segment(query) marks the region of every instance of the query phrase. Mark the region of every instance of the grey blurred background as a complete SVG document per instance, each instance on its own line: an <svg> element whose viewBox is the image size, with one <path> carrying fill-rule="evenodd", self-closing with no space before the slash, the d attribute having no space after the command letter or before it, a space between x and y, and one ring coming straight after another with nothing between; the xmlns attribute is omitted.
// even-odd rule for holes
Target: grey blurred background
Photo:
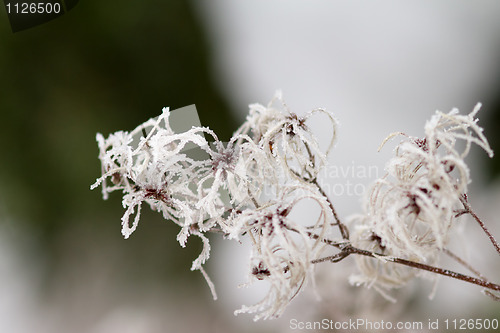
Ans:
<svg viewBox="0 0 500 333"><path fill-rule="evenodd" d="M200 273L188 271L201 246L194 238L183 250L176 241L177 228L145 209L139 228L126 242L120 234L121 201L118 193L105 202L98 191L88 190L100 171L95 134L130 129L159 114L164 106L176 108L195 103L203 125L209 126L226 139L244 118L249 102L268 103L276 89L282 89L289 107L299 113L318 107L330 109L341 123L339 140L330 161L339 165L378 166L383 174L384 161L391 155L391 148L376 154L377 146L386 135L397 130L420 136L425 122L435 110L448 111L455 106L468 113L478 101L484 102L480 120L495 151L500 152L500 63L500 3L496 1L324 1L275 0L157 1L126 2L111 0L104 2L82 0L72 11L53 21L13 35L4 9L0 10L0 299L0 331L13 332L162 332L287 331L288 319L253 324L249 315L233 318L232 311L247 301L236 287L246 277L237 269L244 260L232 257L237 245L216 242L207 270L214 278L220 299L214 302ZM443 316L498 317L499 306L481 297L476 289L441 280L436 302L427 302L426 295L411 297L409 308L420 310L404 317L418 319L442 315L425 308L429 306L442 309ZM489 220L498 236L500 231L497 220L499 158L489 159L477 149L469 159L478 208ZM335 198L342 217L360 211L360 197L346 195ZM486 257L484 267L500 278L497 257L488 249L479 258ZM320 139L328 137L319 122L315 124ZM364 185L374 179L352 179ZM474 306L462 306L464 298Z"/></svg>

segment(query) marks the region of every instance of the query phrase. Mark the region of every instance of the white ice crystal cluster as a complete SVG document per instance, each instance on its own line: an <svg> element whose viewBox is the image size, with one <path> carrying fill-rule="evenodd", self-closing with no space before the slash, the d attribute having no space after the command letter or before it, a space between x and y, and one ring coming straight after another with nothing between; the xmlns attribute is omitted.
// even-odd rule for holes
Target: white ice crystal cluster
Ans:
<svg viewBox="0 0 500 333"><path fill-rule="evenodd" d="M460 209L470 181L468 168L464 160L473 144L480 146L492 157L493 153L475 117L481 106L479 103L469 115L460 115L456 109L448 113L437 112L425 125L425 137L420 139L397 133L390 135L384 142L398 134L406 137L396 147L394 156L386 166L387 174L381 179L377 180L369 192L365 202L365 213L355 218L353 222L356 227L351 239L353 245L381 255L379 260L364 256L359 256L355 258L362 274L351 277L351 282L385 289L402 286L419 272L415 269L393 264L385 264L392 256L429 264L436 264L439 254L446 246L455 221L455 216Z"/></svg>
<svg viewBox="0 0 500 333"><path fill-rule="evenodd" d="M311 275L312 261L318 258L325 245L322 239L333 224L328 202L315 185L316 177L326 162L326 155L332 147L336 132L336 122L328 112L318 108L301 117L289 111L278 92L267 106L252 104L246 121L227 143L221 142L213 131L204 127L194 127L182 133L174 133L169 122L170 111L166 108L159 117L146 122L130 132L119 131L106 138L97 133L102 169L102 175L91 188L101 185L104 198L111 192L122 191L123 197L122 235L127 239L138 226L142 204L146 203L154 210L162 213L164 218L179 225L178 242L184 247L189 236L194 235L202 239L203 249L199 257L193 261L192 270L200 270L207 280L214 294L213 286L202 267L210 255L209 231L217 231L227 238L250 243L252 248L250 263L250 282L264 280L269 282L269 292L261 302L252 306L245 306L236 312L257 313L256 319L278 317ZM307 121L313 114L324 114L332 124L332 139L327 148L322 150L307 125ZM297 223L289 217L295 206L303 201L313 202L319 210L317 221ZM192 156L193 147L204 153L206 157Z"/></svg>

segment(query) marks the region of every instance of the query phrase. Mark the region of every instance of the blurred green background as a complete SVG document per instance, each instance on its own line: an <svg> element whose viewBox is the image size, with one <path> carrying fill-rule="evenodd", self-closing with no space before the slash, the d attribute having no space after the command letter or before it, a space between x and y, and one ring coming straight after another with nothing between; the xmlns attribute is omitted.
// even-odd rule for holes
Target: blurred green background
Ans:
<svg viewBox="0 0 500 333"><path fill-rule="evenodd" d="M109 285L119 292L121 287L137 284L146 285L159 282L170 286L170 290L189 294L202 293L202 301L213 302L200 273L188 271L192 261L198 254L202 246L196 246L197 239L191 239L189 248L181 249L176 240L177 228L162 220L160 216L145 209L139 232L125 242L121 236L120 218L123 212L119 193L113 194L108 202L104 202L99 189L90 192L89 187L101 173L95 136L98 131L105 135L118 130L130 130L151 117L158 116L165 105L173 109L196 103L202 124L215 130L223 139L229 137L236 125L224 99L214 85L213 74L209 68L211 47L195 15L190 1L139 1L127 2L112 0L108 1L82 1L72 10L61 17L39 26L12 34L4 9L0 15L0 140L1 144L0 183L0 217L4 233L31 264L40 281L41 298L50 302L55 292L70 294L83 281L95 280L96 261L107 266ZM79 274L77 279L68 278L67 274Z"/></svg>

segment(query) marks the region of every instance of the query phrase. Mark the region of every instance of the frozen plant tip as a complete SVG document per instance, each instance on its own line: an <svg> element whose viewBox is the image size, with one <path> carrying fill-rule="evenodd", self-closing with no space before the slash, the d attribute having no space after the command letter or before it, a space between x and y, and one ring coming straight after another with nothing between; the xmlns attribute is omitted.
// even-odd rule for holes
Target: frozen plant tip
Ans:
<svg viewBox="0 0 500 333"><path fill-rule="evenodd" d="M438 111L425 126L425 138L410 137L398 132L405 138L396 146L395 155L387 164L387 173L383 178L376 181L369 192L365 204L365 214L357 217L356 233L352 240L355 245L383 254L388 257L398 257L430 264L437 264L440 253L447 247L457 213L463 206L462 201L467 191L467 186L470 182L470 172L464 160L473 144L480 146L492 157L493 153L475 117L481 106L479 103L469 115L460 115L456 109L446 114ZM387 288L402 286L420 271L393 265L382 264L366 257L356 257L362 275L351 277L352 282L379 286ZM383 143L395 136L392 134Z"/></svg>
<svg viewBox="0 0 500 333"><path fill-rule="evenodd" d="M479 105L470 115L462 116L455 110L447 114L437 112L425 126L425 137L421 139L405 136L387 166L387 175L374 184L365 204L365 213L353 219L353 235L337 215L332 201L321 187L317 178L324 167L337 135L337 122L330 113L322 109L316 109L302 115L291 112L278 92L268 105L252 104L246 120L228 142L221 142L212 130L198 125L180 133L172 130L171 113L166 107L160 116L149 120L130 132L120 131L106 137L97 133L102 175L90 188L101 186L104 199L113 191L123 192L122 233L126 239L137 229L143 203L180 227L177 240L182 247L186 246L188 238L193 235L202 240L202 253L193 261L191 269L201 271L216 298L214 286L203 267L210 255L210 241L208 233L221 234L227 239L249 244L251 248L249 263L249 283L261 282L269 285L268 294L255 305L243 307L235 313L256 313L255 319L278 318L291 301L314 276L314 265L325 262L334 263L354 254L361 274L351 277L353 283L374 286L379 290L402 286L423 271L444 275L482 286L493 296L500 287L481 276L475 278L436 267L440 253L450 253L447 248L454 219L469 214L477 220L494 244L498 245L483 223L471 209L466 196L470 173L464 161L473 143L479 146L492 156L492 152L475 118ZM324 148L316 139L309 125L309 118L322 115L330 123L331 138ZM305 202L311 210L312 221L296 220L293 213Z"/></svg>

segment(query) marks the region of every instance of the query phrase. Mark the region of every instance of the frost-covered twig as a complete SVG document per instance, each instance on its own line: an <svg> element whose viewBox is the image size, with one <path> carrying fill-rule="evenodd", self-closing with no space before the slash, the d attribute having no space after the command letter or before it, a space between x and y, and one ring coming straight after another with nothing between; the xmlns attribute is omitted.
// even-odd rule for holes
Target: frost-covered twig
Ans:
<svg viewBox="0 0 500 333"><path fill-rule="evenodd" d="M490 282L480 273L474 269L465 261L447 250L443 250L454 259L477 275L480 278L476 278L464 274L441 268L405 259L388 256L384 254L365 250L354 247L348 242L335 242L328 239L322 239L322 242L341 250L338 253L311 261L314 264L329 262L335 263L342 260L353 254L369 257L379 260L389 265L391 263L403 265L413 268L427 271L463 281L497 291L500 291L500 285ZM312 238L319 239L319 237L311 232L307 234Z"/></svg>
<svg viewBox="0 0 500 333"><path fill-rule="evenodd" d="M355 254L372 258L379 260L385 261L386 264L394 263L425 271L442 275L452 278L460 280L496 291L500 291L500 285L488 281L482 277L477 278L449 270L401 258L398 258L357 248L350 245L344 245L341 251L334 255L333 255L317 259L312 263L333 262L337 262L347 257L352 254Z"/></svg>
<svg viewBox="0 0 500 333"><path fill-rule="evenodd" d="M461 197L461 201L464 207L464 211L463 212L467 214L470 214L479 225L486 234L495 248L499 255L500 253L500 246L498 242L478 216L475 213L471 208L468 202L467 197L465 194Z"/></svg>

